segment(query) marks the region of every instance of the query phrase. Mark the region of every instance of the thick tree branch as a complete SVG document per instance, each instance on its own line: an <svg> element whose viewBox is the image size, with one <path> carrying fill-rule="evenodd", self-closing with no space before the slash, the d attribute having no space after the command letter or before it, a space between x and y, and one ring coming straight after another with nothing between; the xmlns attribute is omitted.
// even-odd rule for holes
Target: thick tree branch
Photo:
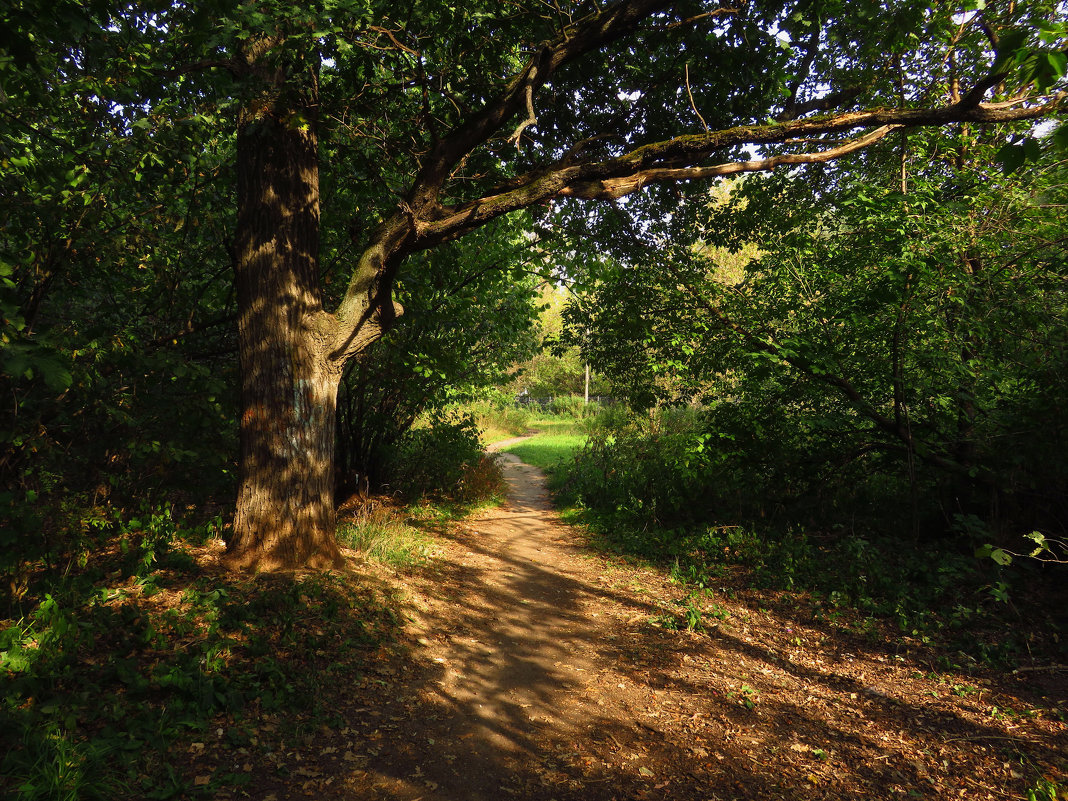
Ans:
<svg viewBox="0 0 1068 801"><path fill-rule="evenodd" d="M421 236L422 220L438 216L438 200L443 186L455 168L470 152L490 138L511 118L527 108L533 118L533 94L563 65L633 32L645 19L672 4L670 0L622 0L571 25L556 39L541 46L522 70L511 79L503 91L463 124L437 141L426 158L406 198L391 217L382 224L358 264L334 320L329 358L340 363L378 337L400 309L390 300L392 277L404 256L420 248L426 236ZM525 206L530 202L515 205L448 233L457 236L503 213ZM455 237L447 235L436 238L437 243ZM521 125L515 136L521 134L526 125Z"/></svg>
<svg viewBox="0 0 1068 801"><path fill-rule="evenodd" d="M1059 106L1064 96L1058 95L1038 105L970 104L964 101L948 106L930 109L874 109L758 126L744 126L696 135L689 135L642 146L624 155L605 161L575 164L566 163L526 174L501 187L497 193L453 207L435 209L433 216L415 220L413 249L425 248L456 237L503 214L560 197L615 200L655 182L689 180L768 169L783 165L828 161L862 149L886 135L890 130L962 122L998 123L1034 119L1049 114ZM878 125L877 129L830 150L770 157L766 159L705 166L695 166L719 151L735 147L780 144L792 139L835 134Z"/></svg>
<svg viewBox="0 0 1068 801"><path fill-rule="evenodd" d="M408 205L417 210L433 204L454 166L473 149L488 139L509 119L524 109L528 95L538 89L563 65L589 52L597 49L634 31L640 23L654 13L671 5L670 0L625 0L593 14L575 24L556 40L545 44L531 57L525 68L512 79L501 94L468 121L443 138L432 150L415 181L407 199Z"/></svg>
<svg viewBox="0 0 1068 801"><path fill-rule="evenodd" d="M565 196L587 199L599 199L614 200L655 183L705 179L748 172L769 171L780 166L828 162L865 148L884 137L893 130L904 127L900 125L885 125L857 138L828 150L796 154L784 154L764 159L733 162L703 167L675 168L653 168L624 179L597 181L572 186L560 193Z"/></svg>
<svg viewBox="0 0 1068 801"><path fill-rule="evenodd" d="M800 103L796 103L791 100L786 105L783 112L774 119L779 122L788 122L815 111L826 112L848 103L860 96L866 87L858 86L848 88L825 96Z"/></svg>
<svg viewBox="0 0 1068 801"><path fill-rule="evenodd" d="M615 158L592 161L563 160L517 177L481 198L445 208L440 202L443 188L457 167L470 153L493 137L511 119L526 114L511 137L517 142L523 131L534 122L533 95L564 65L632 33L651 17L672 5L670 0L621 0L568 26L555 40L542 44L496 98L434 143L404 200L379 229L359 263L337 315L332 358L343 359L359 350L362 341L376 338L395 312L390 297L392 275L407 254L455 239L501 215L561 197L615 200L655 183L701 179L799 164L825 162L861 150L896 129L961 122L994 123L1032 119L1047 115L1060 104L1061 96L1003 105L979 102L1000 76L991 72L959 101L942 107L913 109L874 108L704 132L647 144ZM822 139L865 129L869 132L828 149L734 162L707 164L719 154L745 146L781 145L798 138ZM850 89L793 108L793 115L853 100L856 90Z"/></svg>

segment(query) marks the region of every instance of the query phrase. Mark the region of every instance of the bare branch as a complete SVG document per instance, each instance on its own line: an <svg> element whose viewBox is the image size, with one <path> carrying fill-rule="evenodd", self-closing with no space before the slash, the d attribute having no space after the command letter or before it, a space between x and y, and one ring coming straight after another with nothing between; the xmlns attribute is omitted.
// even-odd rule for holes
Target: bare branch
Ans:
<svg viewBox="0 0 1068 801"><path fill-rule="evenodd" d="M537 118L534 111L533 104L533 85L528 83L526 87L526 99L528 116L519 125L513 133L509 136L508 141L512 142L516 145L517 151L520 147L520 139L521 135L526 128L537 123Z"/></svg>
<svg viewBox="0 0 1068 801"><path fill-rule="evenodd" d="M825 112L842 106L856 99L864 90L866 86L855 86L825 96L800 103L788 102L783 112L774 119L779 122L785 122L795 120L804 115L818 111Z"/></svg>
<svg viewBox="0 0 1068 801"><path fill-rule="evenodd" d="M403 51L420 60L422 55L417 51L401 43L396 37L393 31L383 27L372 25L368 29L377 33L383 34L391 41L395 48Z"/></svg>
<svg viewBox="0 0 1068 801"><path fill-rule="evenodd" d="M696 107L690 86L688 64L685 64L685 84L691 107L694 112L700 121L707 134L710 130L705 120Z"/></svg>

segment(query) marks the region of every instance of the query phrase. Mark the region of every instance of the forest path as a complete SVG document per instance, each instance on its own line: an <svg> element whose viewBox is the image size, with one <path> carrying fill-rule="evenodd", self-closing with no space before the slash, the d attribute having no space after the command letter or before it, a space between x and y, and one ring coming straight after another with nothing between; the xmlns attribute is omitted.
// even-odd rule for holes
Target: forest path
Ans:
<svg viewBox="0 0 1068 801"><path fill-rule="evenodd" d="M601 580L607 570L554 515L540 471L506 452L499 457L509 489L507 502L468 521L458 532L446 559L438 561L417 604L416 620L425 659L438 668L433 683L419 690L417 712L406 704L403 742L383 743L383 753L372 762L380 771L377 785L381 798L484 800L506 798L616 797L620 790L617 776L590 775L589 743L618 750L627 742L633 777L642 787L650 786L637 752L662 745L663 738L652 728L635 724L641 709L657 707L656 689L635 687L629 675L617 675L612 666L625 660L626 643L616 629L628 621L645 620L659 610L639 598L607 588ZM497 443L499 449L524 438Z"/></svg>
<svg viewBox="0 0 1068 801"><path fill-rule="evenodd" d="M687 590L656 570L591 551L579 532L559 522L549 504L542 474L509 454L500 456L510 489L507 503L440 533L439 552L427 567L394 577L409 605L405 638L384 652L359 684L343 691L338 715L349 723L310 742L300 757L302 782L279 786L269 797L428 801L671 799L855 799L1024 797L1039 771L1063 777L1065 725L1045 716L996 720L989 711L1028 705L1009 684L935 670L931 653L849 634L812 616L812 608L794 597L755 593L726 573L711 597L690 597L710 629L702 634L670 630L663 622L684 620Z"/></svg>

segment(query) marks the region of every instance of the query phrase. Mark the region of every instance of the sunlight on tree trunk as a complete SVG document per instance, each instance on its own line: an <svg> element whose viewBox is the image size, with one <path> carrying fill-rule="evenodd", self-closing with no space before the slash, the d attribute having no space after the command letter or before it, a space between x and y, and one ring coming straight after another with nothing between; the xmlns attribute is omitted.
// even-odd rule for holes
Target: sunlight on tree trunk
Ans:
<svg viewBox="0 0 1068 801"><path fill-rule="evenodd" d="M338 566L342 561L335 537L333 490L334 433L340 368L330 356L334 320L322 311L318 272L319 230L318 142L311 112L313 97L297 103L276 93L248 106L241 116L238 135L238 218L234 254L239 309L239 347L242 375L241 400L241 471L233 536L228 545L229 560L234 566L253 569Z"/></svg>

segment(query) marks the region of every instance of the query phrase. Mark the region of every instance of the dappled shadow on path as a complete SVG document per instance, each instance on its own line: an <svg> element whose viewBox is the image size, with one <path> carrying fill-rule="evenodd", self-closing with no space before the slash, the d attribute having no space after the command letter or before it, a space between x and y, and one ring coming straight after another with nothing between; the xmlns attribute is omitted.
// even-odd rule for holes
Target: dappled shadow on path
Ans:
<svg viewBox="0 0 1068 801"><path fill-rule="evenodd" d="M342 696L345 745L305 751L305 765L330 781L316 785L314 794L323 798L477 801L484 799L818 799L924 797L986 798L989 794L1026 793L1038 774L1064 775L1064 726L1051 720L1022 722L1012 730L982 715L972 699L932 699L910 678L923 670L908 657L851 642L822 646L818 629L776 632L770 614L763 624L740 609L707 636L670 632L648 624L669 611L663 599L674 591L661 576L588 555L573 533L553 520L533 469L512 462L507 465L512 492L510 503L456 530L440 532L449 555L409 582L423 597L412 609L412 640L396 649L387 665ZM279 783L276 797L296 797L293 783Z"/></svg>

